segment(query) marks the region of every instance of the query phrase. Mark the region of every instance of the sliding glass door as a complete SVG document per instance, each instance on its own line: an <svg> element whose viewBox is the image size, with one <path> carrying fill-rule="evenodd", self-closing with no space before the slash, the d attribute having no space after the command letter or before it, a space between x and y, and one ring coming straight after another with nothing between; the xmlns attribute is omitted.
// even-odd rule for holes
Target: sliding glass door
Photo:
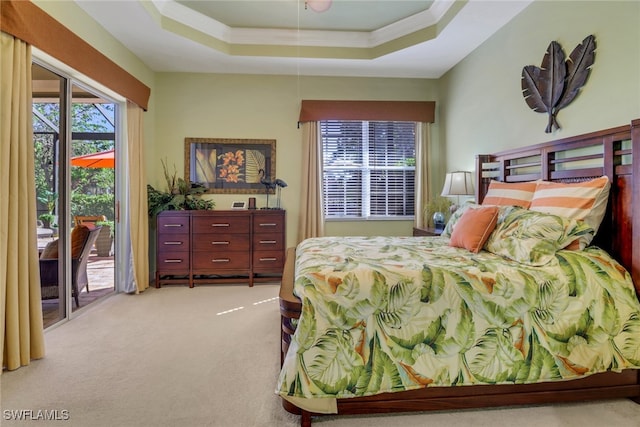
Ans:
<svg viewBox="0 0 640 427"><path fill-rule="evenodd" d="M45 328L67 317L65 277L68 273L65 268L68 256L66 252L68 230L60 230L68 226L61 218L65 217L65 207L61 200L61 194L65 193L65 168L60 167L64 162L67 145L65 115L65 95L67 82L64 78L41 66L33 63L32 70L34 154L35 169L36 203L38 220L37 237L40 260L41 290L43 305L43 320Z"/></svg>
<svg viewBox="0 0 640 427"><path fill-rule="evenodd" d="M115 172L117 111L118 105L98 92L52 70L47 65L33 63L33 116L38 224L38 240L43 302L43 320L45 328L71 316L75 312L114 290L115 277L116 201Z"/></svg>
<svg viewBox="0 0 640 427"><path fill-rule="evenodd" d="M114 278L116 202L115 174L116 104L96 94L90 89L75 83L71 85L71 119L70 176L71 191L70 196L70 206L73 228L84 225L90 228L100 228L92 247L87 250L88 258L79 260L78 272L71 271L76 277L79 296L73 306L74 310L92 303L102 296L114 291Z"/></svg>

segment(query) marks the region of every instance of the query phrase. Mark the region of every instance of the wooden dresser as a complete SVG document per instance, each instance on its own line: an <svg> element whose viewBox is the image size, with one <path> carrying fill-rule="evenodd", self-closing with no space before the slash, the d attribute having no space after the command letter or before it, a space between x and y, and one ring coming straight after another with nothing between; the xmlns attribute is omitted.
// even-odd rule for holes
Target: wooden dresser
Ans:
<svg viewBox="0 0 640 427"><path fill-rule="evenodd" d="M157 217L157 228L156 269L155 282L157 288L163 284L186 283L191 287L198 283L235 283L246 280L250 286L259 281L271 281L281 276L284 265L285 245L286 214L284 210L212 210L210 211L162 211Z"/></svg>

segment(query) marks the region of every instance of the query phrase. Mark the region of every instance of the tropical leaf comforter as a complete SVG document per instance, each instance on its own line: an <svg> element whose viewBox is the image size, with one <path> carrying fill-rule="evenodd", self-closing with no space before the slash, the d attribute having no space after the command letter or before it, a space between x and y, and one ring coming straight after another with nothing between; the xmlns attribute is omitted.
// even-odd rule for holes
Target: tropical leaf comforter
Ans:
<svg viewBox="0 0 640 427"><path fill-rule="evenodd" d="M484 251L477 254L448 246L447 239L438 237L308 238L297 247L295 292L302 302L302 313L279 377L276 393L301 398L344 398L415 389L430 386L530 383L573 379L600 372L640 367L640 306L629 274L603 250L593 247L580 251L561 250L544 268L521 264Z"/></svg>

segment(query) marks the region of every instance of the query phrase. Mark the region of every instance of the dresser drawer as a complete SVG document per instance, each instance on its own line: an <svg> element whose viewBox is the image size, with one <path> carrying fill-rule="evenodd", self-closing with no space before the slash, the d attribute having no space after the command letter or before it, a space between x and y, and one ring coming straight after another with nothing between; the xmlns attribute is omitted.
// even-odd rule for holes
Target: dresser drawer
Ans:
<svg viewBox="0 0 640 427"><path fill-rule="evenodd" d="M254 252L253 257L253 270L258 272L263 271L281 271L284 266L284 259L285 253L281 250L279 251L262 251Z"/></svg>
<svg viewBox="0 0 640 427"><path fill-rule="evenodd" d="M173 270L189 270L189 252L159 252L157 256L157 264L156 268L160 271Z"/></svg>
<svg viewBox="0 0 640 427"><path fill-rule="evenodd" d="M250 216L220 216L194 217L192 226L194 235L198 235L200 233L231 233L250 234Z"/></svg>
<svg viewBox="0 0 640 427"><path fill-rule="evenodd" d="M158 234L171 233L180 233L189 234L189 216L158 216L157 221L157 230Z"/></svg>
<svg viewBox="0 0 640 427"><path fill-rule="evenodd" d="M215 252L250 251L250 239L248 234L239 234L217 233L215 234L203 234L193 237L193 251L200 251Z"/></svg>
<svg viewBox="0 0 640 427"><path fill-rule="evenodd" d="M250 265L250 255L248 251L246 252L232 252L218 253L198 252L193 254L193 270L202 269L202 270L227 269L249 269Z"/></svg>
<svg viewBox="0 0 640 427"><path fill-rule="evenodd" d="M282 233L262 233L253 235L253 251L274 250L282 250L284 247L284 241Z"/></svg>
<svg viewBox="0 0 640 427"><path fill-rule="evenodd" d="M190 238L189 234L179 233L163 233L158 235L157 240L158 251L189 251Z"/></svg>
<svg viewBox="0 0 640 427"><path fill-rule="evenodd" d="M253 223L253 234L264 233L283 232L285 227L285 221L283 215L255 215Z"/></svg>

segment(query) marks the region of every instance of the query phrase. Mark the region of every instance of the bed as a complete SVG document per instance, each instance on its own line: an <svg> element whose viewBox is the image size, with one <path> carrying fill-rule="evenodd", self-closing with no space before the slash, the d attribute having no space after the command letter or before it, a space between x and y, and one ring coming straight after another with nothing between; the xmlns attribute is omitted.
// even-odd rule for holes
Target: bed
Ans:
<svg viewBox="0 0 640 427"><path fill-rule="evenodd" d="M280 292L282 368L276 392L282 396L284 409L301 417L301 426L311 426L312 417L326 413L357 414L441 410L590 400L625 397L640 402L640 220L640 119L627 125L476 158L476 204L458 209L441 237L363 237L309 239L288 251ZM586 219L577 222L545 210L558 191L573 191L603 180L607 182L606 200L595 224ZM487 216L487 227L480 248L460 237L471 213ZM532 191L527 207L516 207L505 195L521 194L536 180L545 180L543 192ZM499 192L500 184L519 189L515 193ZM455 248L450 242L462 240Z"/></svg>

